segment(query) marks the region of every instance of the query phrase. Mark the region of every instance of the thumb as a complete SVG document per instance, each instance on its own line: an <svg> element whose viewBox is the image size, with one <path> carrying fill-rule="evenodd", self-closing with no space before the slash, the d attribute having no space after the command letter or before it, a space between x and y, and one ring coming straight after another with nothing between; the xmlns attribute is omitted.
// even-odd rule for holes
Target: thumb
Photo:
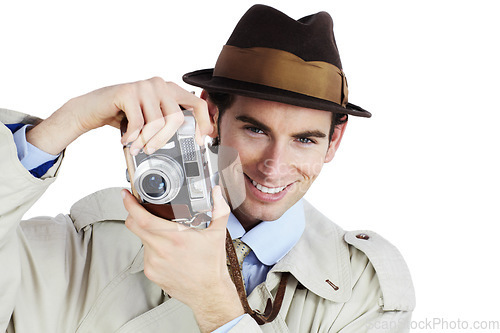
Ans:
<svg viewBox="0 0 500 333"><path fill-rule="evenodd" d="M128 190L122 188L121 193L123 199L123 203L125 208L129 213L130 215L135 216L141 216L145 210L140 204L137 200Z"/></svg>
<svg viewBox="0 0 500 333"><path fill-rule="evenodd" d="M223 196L221 187L218 185L212 189L213 206L212 215L212 220L209 227L211 228L224 229L226 228L228 219L230 212L230 207L226 202Z"/></svg>

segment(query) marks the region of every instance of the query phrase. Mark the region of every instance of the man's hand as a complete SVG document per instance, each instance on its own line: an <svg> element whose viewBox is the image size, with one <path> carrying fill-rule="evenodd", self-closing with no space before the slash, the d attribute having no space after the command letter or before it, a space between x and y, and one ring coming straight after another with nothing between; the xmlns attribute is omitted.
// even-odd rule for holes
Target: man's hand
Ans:
<svg viewBox="0 0 500 333"><path fill-rule="evenodd" d="M132 143L131 150L133 154L144 148L147 153L151 153L164 145L182 124L183 116L179 104L188 110L192 108L197 122L196 139L199 144L203 142L202 137L211 133L213 129L209 117L206 102L175 84L156 77L152 79L102 88L70 100L48 118L27 133L27 140L34 145L43 150L54 155L59 153L76 138L86 132L105 125L109 125L119 128L122 119L125 115L128 120L127 130L122 139L123 144Z"/></svg>
<svg viewBox="0 0 500 333"><path fill-rule="evenodd" d="M144 273L149 279L157 284L167 293L190 307L193 311L202 332L208 332L212 331L244 313L242 306L235 287L230 278L226 264L225 242L227 221L230 210L222 195L220 186L215 186L212 192L214 205L212 219L208 228L203 230L189 228L177 223L162 219L147 212L128 191L123 190L124 204L129 214L125 223L127 227L141 239L144 246Z"/></svg>

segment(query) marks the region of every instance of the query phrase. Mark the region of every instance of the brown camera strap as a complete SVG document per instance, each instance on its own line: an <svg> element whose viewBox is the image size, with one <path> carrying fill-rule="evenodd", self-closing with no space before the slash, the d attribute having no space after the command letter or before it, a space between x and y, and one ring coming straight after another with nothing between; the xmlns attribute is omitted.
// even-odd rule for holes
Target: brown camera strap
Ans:
<svg viewBox="0 0 500 333"><path fill-rule="evenodd" d="M154 215L165 219L172 220L178 218L184 218L191 219L192 217L188 206L184 204L160 204L146 203L142 203L142 206L149 212Z"/></svg>
<svg viewBox="0 0 500 333"><path fill-rule="evenodd" d="M235 249L229 232L226 229L226 251L229 262L228 269L232 280L235 285L242 305L245 313L247 313L260 325L271 322L276 318L281 308L286 288L289 273L286 272L282 273L281 279L278 288L274 303L269 297L263 314L258 310L253 310L250 306L247 299L245 288Z"/></svg>
<svg viewBox="0 0 500 333"><path fill-rule="evenodd" d="M232 280L236 287L238 295L244 310L247 313L260 325L271 322L276 318L281 308L285 292L289 274L288 272L284 272L281 277L274 303L269 297L263 314L258 310L253 310L250 306L247 299L245 287L234 246L230 235L226 228L226 245L225 243L227 257L229 261L228 269ZM187 205L163 205L147 204L148 203L142 205L150 212L155 215L168 219L172 219L181 212L186 216L190 216L189 210Z"/></svg>

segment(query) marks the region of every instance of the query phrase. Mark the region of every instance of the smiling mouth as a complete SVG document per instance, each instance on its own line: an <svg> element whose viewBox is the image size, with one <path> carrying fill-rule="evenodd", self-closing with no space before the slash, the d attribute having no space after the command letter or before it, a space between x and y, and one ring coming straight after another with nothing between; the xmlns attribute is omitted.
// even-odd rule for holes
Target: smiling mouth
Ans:
<svg viewBox="0 0 500 333"><path fill-rule="evenodd" d="M282 192L286 187L290 185L291 184L279 187L267 187L258 183L249 177L245 174L246 178L247 176L255 188L264 193L270 194L274 194Z"/></svg>

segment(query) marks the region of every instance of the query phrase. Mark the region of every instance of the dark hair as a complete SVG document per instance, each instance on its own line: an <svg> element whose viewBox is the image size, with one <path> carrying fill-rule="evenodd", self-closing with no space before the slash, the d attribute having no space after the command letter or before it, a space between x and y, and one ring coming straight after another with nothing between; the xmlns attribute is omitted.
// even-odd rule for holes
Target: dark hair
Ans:
<svg viewBox="0 0 500 333"><path fill-rule="evenodd" d="M219 112L218 123L217 125L220 129L220 121L226 109L228 109L233 104L235 99L235 95L226 93L209 92L209 100L214 103L217 107ZM330 127L329 137L331 141L331 139L335 129L335 127L344 123L348 121L348 115L341 113L332 113L332 119ZM219 138L217 137L212 144L215 146L219 144Z"/></svg>

